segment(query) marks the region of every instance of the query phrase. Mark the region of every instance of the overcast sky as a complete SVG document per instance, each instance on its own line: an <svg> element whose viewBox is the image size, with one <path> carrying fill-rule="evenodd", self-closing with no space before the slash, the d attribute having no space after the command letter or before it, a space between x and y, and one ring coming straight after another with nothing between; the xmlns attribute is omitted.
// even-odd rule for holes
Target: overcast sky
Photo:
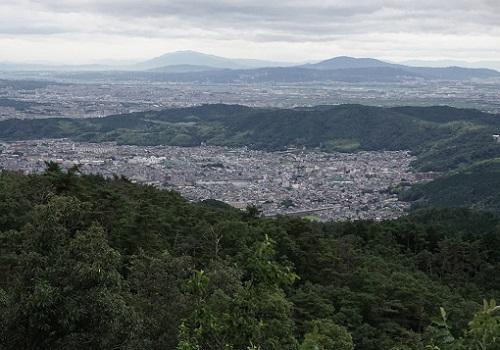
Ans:
<svg viewBox="0 0 500 350"><path fill-rule="evenodd" d="M169 51L194 50L230 57L257 58L285 61L300 61L322 59L340 55L383 58L392 60L427 59L500 60L500 0L236 0L14 0L0 0L0 61L45 61L75 63L86 63L109 59L132 60L154 57Z"/></svg>

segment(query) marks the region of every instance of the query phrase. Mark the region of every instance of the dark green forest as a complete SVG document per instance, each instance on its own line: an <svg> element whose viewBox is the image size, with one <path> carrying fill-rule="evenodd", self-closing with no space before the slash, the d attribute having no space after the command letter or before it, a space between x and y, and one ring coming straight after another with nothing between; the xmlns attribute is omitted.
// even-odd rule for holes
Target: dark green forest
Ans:
<svg viewBox="0 0 500 350"><path fill-rule="evenodd" d="M500 116L469 109L459 109L445 106L423 107L399 107L387 108L357 105L322 106L306 108L285 109L253 108L237 105L214 104L185 108L175 108L158 111L142 112L91 119L8 120L0 122L0 140L8 141L50 138L70 138L78 141L101 142L115 142L119 144L197 146L201 144L224 146L245 146L256 149L269 150L281 150L288 147L306 147L331 152L344 152L398 150L410 150L417 158L413 165L414 170L439 172L438 180L403 193L401 198L417 201L415 207L461 207L499 211L500 190L498 173L492 165L486 172L470 170L477 165L484 168L483 163L496 163L500 157L500 143L494 141L492 136L500 133Z"/></svg>
<svg viewBox="0 0 500 350"><path fill-rule="evenodd" d="M481 210L486 208L500 213L500 169L500 159L474 163L470 167L465 167L459 171L449 173L436 179L430 183L415 185L410 189L402 193L401 199L414 202L414 208L423 208L431 206L439 208L449 208L458 206L477 209Z"/></svg>
<svg viewBox="0 0 500 350"><path fill-rule="evenodd" d="M189 203L175 193L133 184L124 178L105 179L99 176L82 176L76 167L63 172L56 164L49 164L45 173L35 176L3 171L0 176L0 349L226 349L245 350L249 349L420 350L424 349L457 350L495 350L500 348L500 310L492 300L500 300L500 216L493 213L460 209L425 209L395 221L369 222L316 223L291 217L263 218L254 206L240 212L217 202Z"/></svg>

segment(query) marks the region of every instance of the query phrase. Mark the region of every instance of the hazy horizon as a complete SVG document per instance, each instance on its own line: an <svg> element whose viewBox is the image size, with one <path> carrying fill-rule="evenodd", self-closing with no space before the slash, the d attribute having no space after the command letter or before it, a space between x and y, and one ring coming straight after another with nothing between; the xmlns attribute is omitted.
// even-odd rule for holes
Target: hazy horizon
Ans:
<svg viewBox="0 0 500 350"><path fill-rule="evenodd" d="M354 2L345 0L309 1L305 3L294 0L281 1L277 3L258 0L219 1L173 0L164 1L152 0L139 1L135 0L3 0L0 5L0 62L71 64L88 64L106 61L140 61L174 51L192 50L230 58L245 58L289 62L316 61L337 56L372 57L388 61L425 60L494 61L500 56L500 2L493 0L424 1L364 0Z"/></svg>
<svg viewBox="0 0 500 350"><path fill-rule="evenodd" d="M439 67L446 67L455 65L459 65L472 68L481 66L485 68L490 67L496 69L500 69L500 59L496 60L473 60L459 59L439 58L431 59L419 58L395 60L369 56L363 57L357 57L346 54L328 57L324 57L321 59L303 59L299 61L290 61L286 62L282 61L268 60L264 58L254 57L238 57L220 56L210 52L203 52L192 49L181 50L166 52L150 57L146 57L139 59L109 59L91 60L87 62L76 63L68 62L61 62L42 60L20 61L4 61L0 60L0 64L39 65L55 66L66 65L95 65L124 66L137 64L146 61L170 54L174 54L182 52L190 52L230 59L251 59L278 63L295 64L315 63L328 59L340 57L365 58L371 58L391 63L402 64L412 66Z"/></svg>

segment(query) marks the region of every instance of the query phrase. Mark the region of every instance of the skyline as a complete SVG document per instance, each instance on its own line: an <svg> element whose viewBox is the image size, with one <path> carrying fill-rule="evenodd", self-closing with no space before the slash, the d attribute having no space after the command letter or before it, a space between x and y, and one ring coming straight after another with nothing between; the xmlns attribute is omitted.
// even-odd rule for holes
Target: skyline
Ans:
<svg viewBox="0 0 500 350"><path fill-rule="evenodd" d="M493 0L421 1L417 4L408 0L362 0L355 3L346 0L324 1L311 0L306 3L294 0L274 2L240 0L236 1L156 0L139 1L135 0L4 0L0 5L0 62L71 64L103 63L109 60L128 61L139 61L159 56L167 52L191 50L232 58L247 58L291 62L316 61L337 56L371 57L391 61L452 59L471 62L478 61L495 61L500 54L500 3Z"/></svg>

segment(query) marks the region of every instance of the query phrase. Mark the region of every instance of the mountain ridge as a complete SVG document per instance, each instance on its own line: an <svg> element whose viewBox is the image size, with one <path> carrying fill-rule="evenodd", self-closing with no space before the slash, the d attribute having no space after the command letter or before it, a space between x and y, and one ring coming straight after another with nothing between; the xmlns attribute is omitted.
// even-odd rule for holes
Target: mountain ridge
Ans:
<svg viewBox="0 0 500 350"><path fill-rule="evenodd" d="M146 61L137 64L130 67L142 70L147 69L145 70L170 66L181 65L206 66L209 67L223 69L250 69L264 67L270 67L284 65L291 65L293 64L253 59L247 59L229 58L188 50L184 51L180 51L170 52Z"/></svg>
<svg viewBox="0 0 500 350"><path fill-rule="evenodd" d="M338 56L315 63L303 65L304 68L319 69L331 70L332 69L346 69L361 68L384 67L391 67L398 66L402 67L402 65L397 65L382 61L377 59L371 58L361 58L346 56Z"/></svg>
<svg viewBox="0 0 500 350"><path fill-rule="evenodd" d="M188 82L205 81L217 83L246 82L299 82L322 81L369 82L373 81L390 82L403 81L409 79L462 80L500 78L500 72L492 69L484 68L450 67L416 67L392 63L372 58L358 58L346 56L338 56L314 63L298 64L248 59L235 59L212 55L194 51L176 51L159 56L153 59L130 65L101 65L59 66L0 64L0 71L13 71L17 70L38 71L50 71L73 72L77 78L79 72L82 79L94 73L99 76L105 74L110 80L133 79L153 81L169 81Z"/></svg>

